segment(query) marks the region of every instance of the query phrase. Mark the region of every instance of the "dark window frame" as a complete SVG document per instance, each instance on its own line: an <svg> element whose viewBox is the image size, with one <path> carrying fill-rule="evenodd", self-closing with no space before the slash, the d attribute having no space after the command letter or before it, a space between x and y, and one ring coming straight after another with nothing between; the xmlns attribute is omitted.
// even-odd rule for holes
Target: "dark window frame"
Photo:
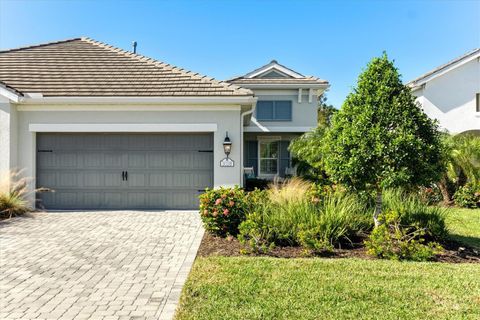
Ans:
<svg viewBox="0 0 480 320"><path fill-rule="evenodd" d="M261 100L257 102L256 119L260 121L269 121L274 122L276 121L281 122L285 122L292 121L293 117L293 102L290 100ZM273 107L273 111L272 112L273 114L271 119L263 118L259 118L258 115L258 102L265 102L272 103ZM287 119L280 119L276 118L276 104L279 103L285 103L285 102L289 103L289 118Z"/></svg>

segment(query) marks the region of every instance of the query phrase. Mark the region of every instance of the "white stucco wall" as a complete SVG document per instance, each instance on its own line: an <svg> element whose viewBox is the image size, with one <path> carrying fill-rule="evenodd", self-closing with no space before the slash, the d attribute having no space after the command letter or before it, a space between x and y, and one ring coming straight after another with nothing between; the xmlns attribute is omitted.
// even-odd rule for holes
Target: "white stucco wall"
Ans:
<svg viewBox="0 0 480 320"><path fill-rule="evenodd" d="M459 133L471 130L480 130L480 112L476 112L476 93L480 93L480 63L477 58L463 65L427 82L423 87L413 92L425 113L432 118L437 119L441 127L452 133Z"/></svg>
<svg viewBox="0 0 480 320"><path fill-rule="evenodd" d="M9 101L0 97L0 172L5 172L8 170L15 169L17 165L17 113L15 106L11 105Z"/></svg>
<svg viewBox="0 0 480 320"><path fill-rule="evenodd" d="M314 93L310 103L309 100L308 89L303 90L302 98L300 104L298 101L298 90L267 90L251 89L259 101L266 100L288 100L292 101L292 121L257 121L254 113L252 117L253 121L245 129L246 132L265 132L265 127L268 132L298 132L307 131L311 128L316 127L317 123L317 109L318 105L317 101L317 97Z"/></svg>
<svg viewBox="0 0 480 320"><path fill-rule="evenodd" d="M241 166L240 147L242 140L240 125L240 106L230 106L217 111L166 111L162 110L150 111L22 111L18 111L18 166L26 169L25 174L35 178L35 167L36 149L35 145L36 133L29 131L29 124L203 124L217 124L217 131L213 132L214 138L214 187L241 185ZM232 152L230 156L235 162L235 167L219 167L220 160L224 158L223 143L227 130L232 143ZM38 107L36 106L27 106L30 109ZM70 106L59 106L67 109ZM37 106L44 109L45 106Z"/></svg>

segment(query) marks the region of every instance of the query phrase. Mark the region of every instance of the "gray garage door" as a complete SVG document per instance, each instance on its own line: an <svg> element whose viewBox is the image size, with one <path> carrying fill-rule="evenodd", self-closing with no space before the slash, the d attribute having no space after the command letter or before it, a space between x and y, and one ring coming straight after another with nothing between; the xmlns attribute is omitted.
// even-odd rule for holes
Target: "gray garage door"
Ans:
<svg viewBox="0 0 480 320"><path fill-rule="evenodd" d="M213 185L213 139L212 134L203 133L193 134L93 134L77 133L73 134L53 133L38 133L37 138L37 187L50 188L54 192L42 192L37 195L39 206L48 209L193 209L198 207L198 197L200 190Z"/></svg>

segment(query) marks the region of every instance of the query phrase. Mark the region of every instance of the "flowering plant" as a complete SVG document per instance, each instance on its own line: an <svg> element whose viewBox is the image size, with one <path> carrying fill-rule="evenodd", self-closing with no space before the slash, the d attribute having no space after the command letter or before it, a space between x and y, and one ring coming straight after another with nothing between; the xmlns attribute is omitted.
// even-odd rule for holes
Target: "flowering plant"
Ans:
<svg viewBox="0 0 480 320"><path fill-rule="evenodd" d="M247 207L246 194L241 188L236 187L233 188L206 189L205 193L200 195L200 215L206 230L211 233L219 236L236 235L238 234L238 226L245 218Z"/></svg>

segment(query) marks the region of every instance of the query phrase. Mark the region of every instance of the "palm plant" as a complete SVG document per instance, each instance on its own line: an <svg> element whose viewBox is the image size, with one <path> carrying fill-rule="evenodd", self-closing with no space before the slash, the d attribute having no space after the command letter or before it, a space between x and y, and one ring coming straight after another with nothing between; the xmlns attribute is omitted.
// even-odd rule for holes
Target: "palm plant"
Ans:
<svg viewBox="0 0 480 320"><path fill-rule="evenodd" d="M452 189L457 189L469 182L477 185L480 181L480 137L468 134L465 135L446 135L444 139L444 153L443 158L445 170L438 184L445 202L446 204L450 204L452 201Z"/></svg>

